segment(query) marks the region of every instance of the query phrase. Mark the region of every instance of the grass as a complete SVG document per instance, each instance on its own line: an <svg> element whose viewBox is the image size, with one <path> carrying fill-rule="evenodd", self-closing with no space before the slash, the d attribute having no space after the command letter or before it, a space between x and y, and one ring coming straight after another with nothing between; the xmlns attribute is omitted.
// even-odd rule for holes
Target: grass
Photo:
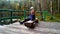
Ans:
<svg viewBox="0 0 60 34"><path fill-rule="evenodd" d="M60 22L60 14L56 14L52 16L55 17L53 18L55 19L51 18L51 16L46 16L45 21L50 22ZM41 19L40 15L36 15L36 16L40 21ZM26 19L22 16L21 19L22 20Z"/></svg>
<svg viewBox="0 0 60 34"><path fill-rule="evenodd" d="M53 22L60 22L60 14L56 14L55 13L54 18L45 18L49 20L46 21Z"/></svg>
<svg viewBox="0 0 60 34"><path fill-rule="evenodd" d="M60 14L56 14L52 16L54 17L53 18L50 16L46 16L45 21L50 22L60 22ZM36 16L40 21L41 19L40 15L39 17L37 16Z"/></svg>

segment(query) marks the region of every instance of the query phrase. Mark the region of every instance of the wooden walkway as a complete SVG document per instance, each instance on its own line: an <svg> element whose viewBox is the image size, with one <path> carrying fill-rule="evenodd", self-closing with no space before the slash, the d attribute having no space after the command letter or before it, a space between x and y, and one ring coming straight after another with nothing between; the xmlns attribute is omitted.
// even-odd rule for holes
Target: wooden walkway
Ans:
<svg viewBox="0 0 60 34"><path fill-rule="evenodd" d="M0 26L0 34L60 34L60 23L56 23L44 22L40 22L36 28L34 29L30 29L24 26L25 25L20 25L19 22L14 23L9 25Z"/></svg>

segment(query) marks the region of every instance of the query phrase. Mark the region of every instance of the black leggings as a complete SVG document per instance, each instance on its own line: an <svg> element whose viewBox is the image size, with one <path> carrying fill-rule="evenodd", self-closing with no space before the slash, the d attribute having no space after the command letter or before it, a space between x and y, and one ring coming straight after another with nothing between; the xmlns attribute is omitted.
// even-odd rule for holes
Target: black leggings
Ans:
<svg viewBox="0 0 60 34"><path fill-rule="evenodd" d="M28 18L24 20L23 23L30 20L30 18ZM36 23L38 23L38 20L32 20Z"/></svg>
<svg viewBox="0 0 60 34"><path fill-rule="evenodd" d="M28 18L23 21L24 22L29 21L31 19L29 18Z"/></svg>

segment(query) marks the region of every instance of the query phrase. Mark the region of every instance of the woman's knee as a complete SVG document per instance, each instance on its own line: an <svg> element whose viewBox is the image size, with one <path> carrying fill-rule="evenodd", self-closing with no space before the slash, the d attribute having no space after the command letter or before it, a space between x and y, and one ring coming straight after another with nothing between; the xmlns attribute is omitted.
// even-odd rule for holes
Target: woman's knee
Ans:
<svg viewBox="0 0 60 34"><path fill-rule="evenodd" d="M36 17L35 22L38 23L38 18L37 19Z"/></svg>

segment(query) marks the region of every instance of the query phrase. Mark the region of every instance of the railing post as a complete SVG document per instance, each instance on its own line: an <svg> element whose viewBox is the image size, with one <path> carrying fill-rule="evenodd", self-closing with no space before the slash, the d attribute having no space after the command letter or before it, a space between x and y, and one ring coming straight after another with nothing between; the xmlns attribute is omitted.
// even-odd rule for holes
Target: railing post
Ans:
<svg viewBox="0 0 60 34"><path fill-rule="evenodd" d="M9 17L12 17L12 12L13 11L9 11L11 12L11 16ZM12 18L11 19L11 24L12 22Z"/></svg>
<svg viewBox="0 0 60 34"><path fill-rule="evenodd" d="M26 18L26 10L24 10L24 18Z"/></svg>

